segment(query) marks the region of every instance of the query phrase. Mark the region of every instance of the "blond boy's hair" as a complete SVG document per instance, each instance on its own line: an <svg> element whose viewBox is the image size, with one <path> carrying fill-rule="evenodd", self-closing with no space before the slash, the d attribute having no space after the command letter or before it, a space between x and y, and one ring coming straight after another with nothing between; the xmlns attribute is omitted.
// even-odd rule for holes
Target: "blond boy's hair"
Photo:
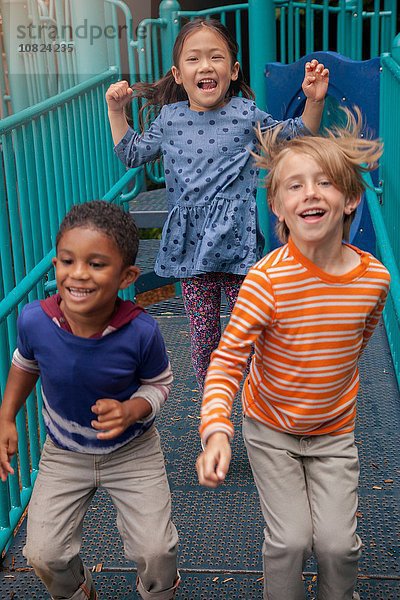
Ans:
<svg viewBox="0 0 400 600"><path fill-rule="evenodd" d="M290 151L299 154L305 154L316 161L333 184L348 199L360 198L366 186L361 173L373 170L377 166L377 162L383 151L382 143L378 140L373 140L360 137L362 128L362 118L361 111L355 106L355 115L348 109L340 109L346 114L346 124L342 127L334 127L326 131L324 136L309 136L297 137L290 140L279 140L281 125L262 134L259 127L257 134L259 141L260 154L255 155L257 166L268 171L265 181L268 197L268 203L270 210L274 200L277 196L279 187L279 166L282 160ZM288 239L290 232L285 222L278 222L276 228L277 235L281 242L286 243ZM350 227L355 215L355 211L348 215L344 215L343 228L343 239L349 240Z"/></svg>

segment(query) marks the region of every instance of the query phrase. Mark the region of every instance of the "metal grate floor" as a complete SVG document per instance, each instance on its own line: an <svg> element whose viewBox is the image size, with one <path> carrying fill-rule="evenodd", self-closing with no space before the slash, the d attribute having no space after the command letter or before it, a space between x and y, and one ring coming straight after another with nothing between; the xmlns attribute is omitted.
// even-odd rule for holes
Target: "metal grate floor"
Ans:
<svg viewBox="0 0 400 600"><path fill-rule="evenodd" d="M180 566L182 582L178 596L179 600L256 600L262 598L261 548L263 523L256 493L240 434L240 401L236 401L234 415L237 431L233 447L233 460L229 476L223 487L216 491L205 490L198 485L194 465L200 446L197 430L200 401L190 363L190 343L186 319L180 299L174 299L149 308L151 313L156 314L167 343L175 375L173 392L158 421L172 490L174 519L180 535ZM400 444L400 399L384 329L380 324L361 361L361 388L356 436L362 468L360 485L359 532L364 544L358 588L362 600L400 600L400 465L398 448ZM98 490L86 517L83 537L82 556L88 566L102 565L102 571L94 574L101 599L119 600L138 597L134 589L135 567L124 558L122 545L115 523L115 510L106 492ZM0 599L44 599L49 597L41 584L25 563L22 554L25 532L23 523L6 557L0 577ZM307 600L316 599L315 563L311 560L306 564L305 587ZM222 313L226 315L226 307L222 306Z"/></svg>

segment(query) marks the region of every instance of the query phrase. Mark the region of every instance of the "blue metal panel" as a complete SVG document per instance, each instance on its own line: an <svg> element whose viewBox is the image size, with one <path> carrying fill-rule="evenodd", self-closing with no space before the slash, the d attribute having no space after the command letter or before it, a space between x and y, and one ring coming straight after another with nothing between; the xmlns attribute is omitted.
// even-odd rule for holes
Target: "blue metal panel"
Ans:
<svg viewBox="0 0 400 600"><path fill-rule="evenodd" d="M356 104L361 109L366 126L364 132L373 137L377 137L379 132L379 100L380 78L380 58L375 58L365 61L355 61L337 53L331 52L315 52L308 55L294 63L287 65L280 63L267 63L265 70L267 97L267 109L276 119L284 119L300 116L304 109L305 99L301 86L303 80L305 63L313 58L317 59L330 69L330 80L321 127L328 128L340 120L339 106L345 106L350 108ZM375 253L375 236L366 202L363 197L352 226L350 241L361 248ZM271 231L271 248L276 247L280 243ZM375 185L378 185L378 171L374 171L372 177ZM270 219L273 231L274 218Z"/></svg>

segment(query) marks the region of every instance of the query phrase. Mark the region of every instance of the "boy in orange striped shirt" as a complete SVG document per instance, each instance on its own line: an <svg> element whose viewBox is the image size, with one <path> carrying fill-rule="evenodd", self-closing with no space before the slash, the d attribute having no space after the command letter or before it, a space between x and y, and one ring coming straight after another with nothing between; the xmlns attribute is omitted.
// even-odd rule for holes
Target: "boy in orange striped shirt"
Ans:
<svg viewBox="0 0 400 600"><path fill-rule="evenodd" d="M361 120L348 113L348 125L323 137L301 137L282 143L277 141L277 130L260 137L263 153L258 159L259 166L270 170L266 180L269 206L278 219L277 232L284 245L268 254L251 269L243 284L229 323L212 358L206 379L200 429L204 450L196 462L200 484L215 488L225 480L231 457L230 440L234 432L230 417L234 397L238 389L253 344L255 349L242 394L244 416L243 433L266 524L263 548L264 578L264 598L270 600L303 600L305 596L302 571L305 560L314 552L319 565L318 600L347 600L360 597L354 591L362 542L356 532L357 491L359 474L358 454L354 441L354 428L359 377L357 361L380 318L389 288L390 274L375 257L345 242L364 188L362 172L373 169L382 151L379 142L360 138Z"/></svg>

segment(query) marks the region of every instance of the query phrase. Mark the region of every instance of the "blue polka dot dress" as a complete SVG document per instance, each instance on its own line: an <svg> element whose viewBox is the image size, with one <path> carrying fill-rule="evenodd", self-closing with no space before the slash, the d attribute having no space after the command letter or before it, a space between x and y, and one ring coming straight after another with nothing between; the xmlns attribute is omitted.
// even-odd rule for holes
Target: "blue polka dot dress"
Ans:
<svg viewBox="0 0 400 600"><path fill-rule="evenodd" d="M245 275L249 269L262 255L264 241L257 222L256 193L258 173L249 150L255 150L257 144L254 129L259 121L263 129L279 124L268 114L258 109L252 100L236 97L232 97L223 108L198 113L190 109L187 101L180 102L163 106L159 115L146 132L142 136L130 129L115 148L116 154L127 167L137 167L159 156L163 156L169 215L163 229L160 250L156 261L155 270L158 275L182 278L209 272L223 272ZM288 138L309 133L301 118L283 121L282 136Z"/></svg>

